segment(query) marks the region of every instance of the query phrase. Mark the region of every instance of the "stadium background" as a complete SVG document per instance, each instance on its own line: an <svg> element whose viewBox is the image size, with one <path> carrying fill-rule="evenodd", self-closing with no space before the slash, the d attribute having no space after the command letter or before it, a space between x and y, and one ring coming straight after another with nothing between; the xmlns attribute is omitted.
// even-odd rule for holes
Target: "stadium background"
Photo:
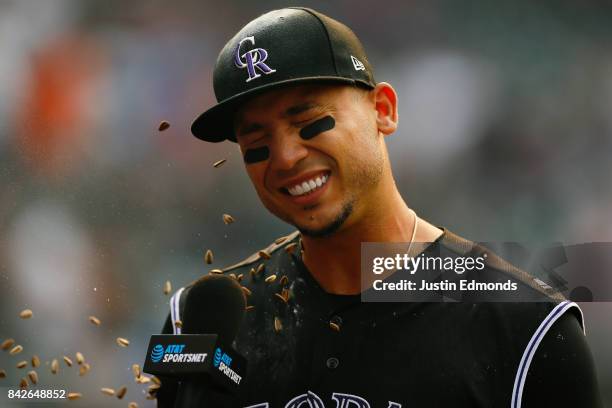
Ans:
<svg viewBox="0 0 612 408"><path fill-rule="evenodd" d="M169 308L161 286L169 279L176 289L209 270L202 257L207 248L215 253L214 267L240 260L291 229L267 214L249 183L235 144L202 144L188 133L191 120L214 101L210 83L212 66L223 43L248 20L268 10L289 5L310 5L350 25L363 41L378 79L393 83L399 93L400 129L388 140L394 171L401 192L421 216L468 238L483 241L557 242L574 243L612 240L612 8L599 1L408 1L262 2L152 1L2 0L0 8L0 338L12 337L25 347L22 358L37 354L45 361L82 351L93 368L87 376L79 377L76 369L63 366L59 375L51 376L46 365L39 372L43 388L64 388L85 394L74 406L127 406L127 400L153 407L131 376L130 365L143 360L149 335L159 330ZM604 398L612 403L612 354L607 343L612 335L610 303L582 304ZM9 372L0 387L14 386L25 372L14 367L19 358L0 351L0 366ZM128 384L128 394L122 402L101 394L99 387L117 387ZM27 307L35 312L30 320L20 320L17 313ZM119 348L114 341L119 335L132 341L128 348ZM237 221L229 226L222 223L222 213L230 213ZM99 328L87 322L90 314L103 320ZM164 132L156 131L161 119L172 125ZM211 163L226 157L225 165L215 170Z"/></svg>

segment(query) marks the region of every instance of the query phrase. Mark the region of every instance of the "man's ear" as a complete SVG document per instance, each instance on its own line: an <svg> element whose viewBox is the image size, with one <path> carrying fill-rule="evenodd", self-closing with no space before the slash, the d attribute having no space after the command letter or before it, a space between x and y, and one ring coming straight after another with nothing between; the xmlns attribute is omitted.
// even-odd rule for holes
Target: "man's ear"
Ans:
<svg viewBox="0 0 612 408"><path fill-rule="evenodd" d="M394 132L397 128L398 122L397 99L397 95L393 87L389 83L383 82L379 82L372 92L375 100L376 118L377 125L379 132L386 136Z"/></svg>

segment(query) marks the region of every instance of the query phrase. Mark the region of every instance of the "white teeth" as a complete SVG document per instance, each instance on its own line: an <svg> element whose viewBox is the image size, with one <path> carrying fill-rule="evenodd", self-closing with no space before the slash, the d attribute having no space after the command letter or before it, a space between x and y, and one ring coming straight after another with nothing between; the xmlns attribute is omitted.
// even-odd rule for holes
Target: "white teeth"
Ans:
<svg viewBox="0 0 612 408"><path fill-rule="evenodd" d="M328 175L324 175L304 182L287 189L289 193L293 196L297 196L307 194L325 184L328 179Z"/></svg>

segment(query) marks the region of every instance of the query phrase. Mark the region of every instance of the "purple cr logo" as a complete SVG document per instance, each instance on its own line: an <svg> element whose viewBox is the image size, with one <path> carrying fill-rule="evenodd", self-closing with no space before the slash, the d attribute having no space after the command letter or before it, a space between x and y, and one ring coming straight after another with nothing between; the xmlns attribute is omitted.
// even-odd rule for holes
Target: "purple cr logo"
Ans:
<svg viewBox="0 0 612 408"><path fill-rule="evenodd" d="M262 48L255 48L240 54L240 50L243 43L247 41L254 45L255 41L254 36L243 38L237 45L234 58L235 65L239 68L247 68L249 78L245 81L248 82L261 76L261 74L257 72L257 70L267 75L276 72L276 70L270 68L265 62L268 56L268 54L266 50Z"/></svg>

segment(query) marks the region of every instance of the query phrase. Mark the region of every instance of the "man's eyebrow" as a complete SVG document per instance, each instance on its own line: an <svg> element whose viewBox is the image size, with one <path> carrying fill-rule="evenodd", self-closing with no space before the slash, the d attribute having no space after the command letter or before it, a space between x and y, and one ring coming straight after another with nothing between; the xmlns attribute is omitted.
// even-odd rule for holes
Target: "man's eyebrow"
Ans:
<svg viewBox="0 0 612 408"><path fill-rule="evenodd" d="M295 116L315 108L319 108L322 107L318 104L314 102L308 102L297 105L291 107L286 110L283 116Z"/></svg>
<svg viewBox="0 0 612 408"><path fill-rule="evenodd" d="M248 123L245 125L239 124L237 131L237 135L244 136L248 135L248 134L256 132L263 129L263 125L256 123Z"/></svg>

